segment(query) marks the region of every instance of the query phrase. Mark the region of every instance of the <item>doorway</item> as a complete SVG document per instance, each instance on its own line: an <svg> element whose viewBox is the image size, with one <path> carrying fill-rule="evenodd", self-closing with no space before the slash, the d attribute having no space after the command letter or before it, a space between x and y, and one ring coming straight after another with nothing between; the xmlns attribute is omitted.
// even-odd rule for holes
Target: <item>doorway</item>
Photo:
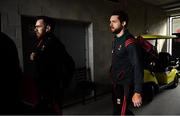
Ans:
<svg viewBox="0 0 180 116"><path fill-rule="evenodd" d="M170 17L170 34L176 33L180 33L180 16L172 16L174 17ZM180 38L176 39L172 39L172 43L171 46L172 44L171 50L172 56L175 58L179 57L180 59L180 52L178 51L180 48Z"/></svg>

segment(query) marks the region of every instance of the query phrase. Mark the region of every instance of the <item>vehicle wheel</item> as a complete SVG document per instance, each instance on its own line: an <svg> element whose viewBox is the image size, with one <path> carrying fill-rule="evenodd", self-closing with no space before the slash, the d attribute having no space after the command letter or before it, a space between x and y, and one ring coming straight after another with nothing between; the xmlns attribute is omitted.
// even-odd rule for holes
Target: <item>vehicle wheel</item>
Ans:
<svg viewBox="0 0 180 116"><path fill-rule="evenodd" d="M172 88L176 88L177 87L179 83L179 78L178 80L177 74L176 76L173 83Z"/></svg>
<svg viewBox="0 0 180 116"><path fill-rule="evenodd" d="M146 86L145 95L145 99L149 102L150 102L154 99L155 93L155 89L153 85L149 84L147 85Z"/></svg>

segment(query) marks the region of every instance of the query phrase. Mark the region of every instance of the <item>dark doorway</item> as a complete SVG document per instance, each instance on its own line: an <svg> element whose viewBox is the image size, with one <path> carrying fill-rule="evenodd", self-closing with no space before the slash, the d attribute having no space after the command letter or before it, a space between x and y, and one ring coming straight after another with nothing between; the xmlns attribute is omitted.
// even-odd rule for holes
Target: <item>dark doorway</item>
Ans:
<svg viewBox="0 0 180 116"><path fill-rule="evenodd" d="M180 38L176 39L173 39L172 42L172 54L174 58L175 58L179 57L180 59L180 51L179 53L180 45ZM178 16L174 17L172 17L172 23L171 21L172 25L172 33L180 33L180 17Z"/></svg>
<svg viewBox="0 0 180 116"><path fill-rule="evenodd" d="M66 47L66 49L71 56L72 56L75 61L76 65L76 68L85 67L86 65L86 55L85 51L86 49L85 43L86 38L86 32L85 32L87 24L85 23L73 21L60 20L56 20L55 36L59 37L62 42Z"/></svg>

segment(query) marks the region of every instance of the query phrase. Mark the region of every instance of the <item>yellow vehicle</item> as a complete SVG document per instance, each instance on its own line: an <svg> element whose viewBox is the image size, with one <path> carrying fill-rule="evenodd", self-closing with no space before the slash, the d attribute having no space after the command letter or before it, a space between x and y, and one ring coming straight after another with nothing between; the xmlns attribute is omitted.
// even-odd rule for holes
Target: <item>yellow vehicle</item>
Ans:
<svg viewBox="0 0 180 116"><path fill-rule="evenodd" d="M179 63L179 59L173 59L171 55L169 53L165 52L160 52L155 60L154 59L149 62L148 66L144 68L144 83L143 88L144 98L149 101L153 100L155 94L159 92L161 90L168 87L173 88L177 87L179 82L178 79L180 76L177 69L176 68L178 67ZM155 44L155 48L157 45L157 40L160 39L170 39L175 38L174 36L170 36L154 35L140 35L142 36L138 36L137 39L152 40L156 40Z"/></svg>

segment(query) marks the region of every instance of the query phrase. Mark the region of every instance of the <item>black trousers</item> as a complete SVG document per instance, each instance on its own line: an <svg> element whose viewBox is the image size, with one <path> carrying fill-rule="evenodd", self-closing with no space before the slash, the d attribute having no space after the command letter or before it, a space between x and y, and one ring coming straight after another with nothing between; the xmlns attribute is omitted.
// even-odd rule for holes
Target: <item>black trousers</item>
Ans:
<svg viewBox="0 0 180 116"><path fill-rule="evenodd" d="M133 113L129 108L129 106L132 100L132 96L133 92L132 85L124 85L116 84L112 86L112 92L113 108L113 115L133 115Z"/></svg>
<svg viewBox="0 0 180 116"><path fill-rule="evenodd" d="M38 91L40 99L39 98L39 103L36 108L36 111L34 111L38 114L60 114L61 116L62 112L62 101L63 95L64 91L63 93L63 88L60 88L60 85L58 79L57 82L55 78L54 80L52 75L52 77L50 76L44 76L44 80L43 78L37 78L36 81ZM53 79L50 79L51 78Z"/></svg>

